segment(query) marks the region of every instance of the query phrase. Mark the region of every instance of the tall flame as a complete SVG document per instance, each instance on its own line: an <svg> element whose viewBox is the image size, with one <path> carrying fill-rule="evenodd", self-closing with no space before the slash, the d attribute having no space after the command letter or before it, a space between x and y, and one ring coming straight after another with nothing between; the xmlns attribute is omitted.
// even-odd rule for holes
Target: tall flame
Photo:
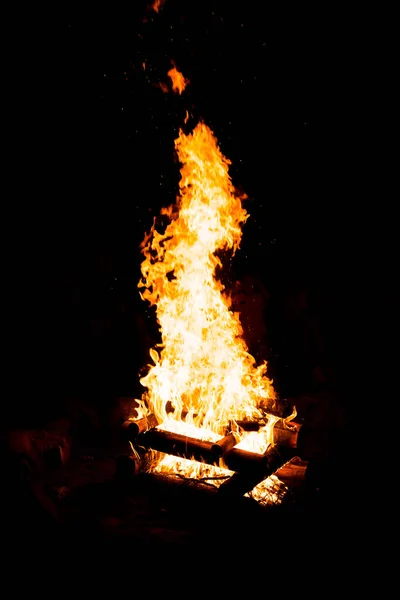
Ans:
<svg viewBox="0 0 400 600"><path fill-rule="evenodd" d="M225 435L229 423L242 419L263 417L260 407L262 401L275 399L274 387L267 376L267 363L257 366L245 343L238 314L230 310L229 294L217 277L217 269L222 266L220 255L225 251L234 254L240 245L243 226L249 216L241 203L246 197L233 186L228 170L231 162L221 153L214 133L201 121L189 135L180 130L175 146L181 166L180 192L176 205L162 210L162 214L169 221L164 230L157 230L156 222L140 247L145 257L141 265L142 280L139 284L142 298L155 306L162 342L149 352L154 363L140 382L146 389L143 398L150 410L172 431L178 422L194 426L204 432L204 438ZM266 427L266 435L246 434L250 443L265 444L259 450L264 451L268 436Z"/></svg>

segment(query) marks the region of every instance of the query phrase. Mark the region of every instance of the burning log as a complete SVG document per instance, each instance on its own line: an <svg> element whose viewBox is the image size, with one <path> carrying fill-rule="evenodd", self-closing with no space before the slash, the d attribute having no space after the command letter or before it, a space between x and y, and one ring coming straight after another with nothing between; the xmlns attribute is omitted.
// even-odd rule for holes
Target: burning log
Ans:
<svg viewBox="0 0 400 600"><path fill-rule="evenodd" d="M122 426L122 430L123 434L129 441L134 442L139 435L153 428L157 427L159 423L156 417L152 414L137 420L127 420L123 422Z"/></svg>
<svg viewBox="0 0 400 600"><path fill-rule="evenodd" d="M273 430L274 444L281 447L283 446L291 448L296 448L297 446L298 435L302 424L292 422L286 423L282 420L276 423Z"/></svg>
<svg viewBox="0 0 400 600"><path fill-rule="evenodd" d="M253 452L238 448L233 448L223 454L221 461L221 465L229 470L239 472L253 470L259 470L263 471L267 460L266 455Z"/></svg>
<svg viewBox="0 0 400 600"><path fill-rule="evenodd" d="M279 450L274 446L262 454L257 453L234 447L238 440L234 433L227 435L218 442L210 442L175 433L157 429L150 429L137 436L136 443L145 448L187 459L196 461L237 472L246 472L250 478L254 477L260 481L274 472L293 456L293 449L284 447Z"/></svg>
<svg viewBox="0 0 400 600"><path fill-rule="evenodd" d="M293 448L297 447L297 442L298 434L302 424L291 422L286 423L282 418L274 425L273 433L274 439L274 444ZM236 424L239 431L252 432L256 432L265 426L264 421L237 420Z"/></svg>
<svg viewBox="0 0 400 600"><path fill-rule="evenodd" d="M233 432L231 432L216 442L213 446L213 450L216 454L220 453L221 456L226 452L234 447L240 440L240 436Z"/></svg>
<svg viewBox="0 0 400 600"><path fill-rule="evenodd" d="M272 475L290 460L293 458L293 451L288 448L281 449L276 446L272 446L262 455L260 455L235 448L228 453L227 460L231 470L237 471L219 487L218 493L231 496L243 495L249 492L262 481ZM247 469L239 469L236 467L242 467L246 463ZM254 461L254 455L259 458ZM233 469L234 465L237 469Z"/></svg>
<svg viewBox="0 0 400 600"><path fill-rule="evenodd" d="M190 460L194 460L214 466L218 466L224 449L216 443L202 440L175 433L157 429L151 429L140 434L137 438L136 442L143 447Z"/></svg>

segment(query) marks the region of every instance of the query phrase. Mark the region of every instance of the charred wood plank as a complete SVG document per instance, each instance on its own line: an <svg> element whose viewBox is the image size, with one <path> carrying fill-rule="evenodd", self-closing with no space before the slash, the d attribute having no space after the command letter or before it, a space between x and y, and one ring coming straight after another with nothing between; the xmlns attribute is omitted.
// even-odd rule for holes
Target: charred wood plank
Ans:
<svg viewBox="0 0 400 600"><path fill-rule="evenodd" d="M298 434L302 425L293 421L287 422L283 419L281 419L274 425L273 432L273 438L274 444L278 445L287 446L293 448L297 447L297 442ZM239 432L256 432L265 427L265 423L263 421L239 420L236 423Z"/></svg>
<svg viewBox="0 0 400 600"><path fill-rule="evenodd" d="M235 446L240 440L240 436L233 432L231 432L219 440L213 445L213 449L216 453L221 455Z"/></svg>
<svg viewBox="0 0 400 600"><path fill-rule="evenodd" d="M134 420L127 420L122 423L122 431L124 438L132 442L135 442L136 438L142 433L156 427L160 424L154 414L150 414L140 419Z"/></svg>
<svg viewBox="0 0 400 600"><path fill-rule="evenodd" d="M298 456L294 456L293 459L283 465L276 473L277 477L284 482L293 484L295 482L303 481L305 478L306 472L308 465L308 461L301 460Z"/></svg>
<svg viewBox="0 0 400 600"><path fill-rule="evenodd" d="M220 460L223 450L219 445L213 442L206 441L176 433L166 431L158 429L151 429L140 434L137 438L136 443L148 449L152 449L164 453L173 455L182 458L193 460L214 466L219 466Z"/></svg>
<svg viewBox="0 0 400 600"><path fill-rule="evenodd" d="M254 470L259 471L263 471L266 465L267 459L266 455L257 453L234 447L230 450L224 453L221 460L223 466L229 470L238 472Z"/></svg>
<svg viewBox="0 0 400 600"><path fill-rule="evenodd" d="M291 459L293 458L293 453L291 449L287 448L279 448L276 446L272 446L262 455L255 455L261 457L256 461L252 458L246 457L244 449L239 455L239 449L234 448L231 452L234 457L234 462L228 455L228 464L230 461L231 466L244 466L236 463L240 456L240 461L248 461L248 465L246 469L230 469L237 471L219 487L218 492L223 495L237 496L246 494L262 481L272 475ZM254 453L249 452L248 455L254 455Z"/></svg>
<svg viewBox="0 0 400 600"><path fill-rule="evenodd" d="M298 435L301 427L301 424L292 421L286 424L284 420L281 420L276 423L273 430L274 444L281 447L283 446L291 448L296 448L297 446Z"/></svg>

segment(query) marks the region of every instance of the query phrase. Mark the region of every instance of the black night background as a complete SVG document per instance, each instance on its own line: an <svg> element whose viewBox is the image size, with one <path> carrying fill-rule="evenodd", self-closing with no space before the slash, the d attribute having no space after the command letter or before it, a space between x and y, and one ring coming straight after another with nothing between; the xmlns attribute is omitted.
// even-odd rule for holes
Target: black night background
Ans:
<svg viewBox="0 0 400 600"><path fill-rule="evenodd" d="M391 389L392 353L388 332L392 329L395 242L394 195L390 185L393 90L390 62L392 39L370 15L286 6L279 10L260 3L167 0L157 12L144 2L132 2L129 8L96 7L91 11L68 10L26 24L13 60L16 64L11 93L15 162L12 194L14 209L3 223L9 243L6 252L6 294L10 307L6 317L9 390L3 401L4 428L40 427L42 422L60 418L67 397L83 398L90 404L106 404L111 397L140 395L138 372L147 360L147 342L158 335L153 314L138 295L141 255L138 247L160 209L173 203L178 192L179 166L174 153L174 142L182 126L187 131L202 119L213 131L225 156L230 160L232 182L247 194L246 207L250 216L243 229L242 247L231 263L232 279L250 275L261 281L269 296L266 314L269 359L279 395L295 397L325 385L335 388L340 406L351 421L378 397L386 397ZM162 91L160 84L169 85L167 74L173 63L190 82L182 95ZM311 359L296 337L306 322L318 347ZM184 126L186 110L191 118Z"/></svg>

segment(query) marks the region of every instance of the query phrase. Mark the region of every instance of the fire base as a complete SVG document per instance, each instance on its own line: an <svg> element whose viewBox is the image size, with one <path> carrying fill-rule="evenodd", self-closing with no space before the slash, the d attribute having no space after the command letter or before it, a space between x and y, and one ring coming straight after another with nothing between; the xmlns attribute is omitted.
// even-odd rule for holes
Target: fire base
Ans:
<svg viewBox="0 0 400 600"><path fill-rule="evenodd" d="M274 430L274 444L270 446L263 455L236 447L239 441L239 437L231 432L216 442L211 442L156 428L158 424L151 414L149 417L135 421L125 421L122 427L125 438L129 440L134 447L171 455L181 458L195 461L228 470L233 473L218 487L218 493L226 495L243 495L249 492L262 481L272 475L292 459L296 454L296 444L299 427L294 425L287 429L281 422Z"/></svg>

